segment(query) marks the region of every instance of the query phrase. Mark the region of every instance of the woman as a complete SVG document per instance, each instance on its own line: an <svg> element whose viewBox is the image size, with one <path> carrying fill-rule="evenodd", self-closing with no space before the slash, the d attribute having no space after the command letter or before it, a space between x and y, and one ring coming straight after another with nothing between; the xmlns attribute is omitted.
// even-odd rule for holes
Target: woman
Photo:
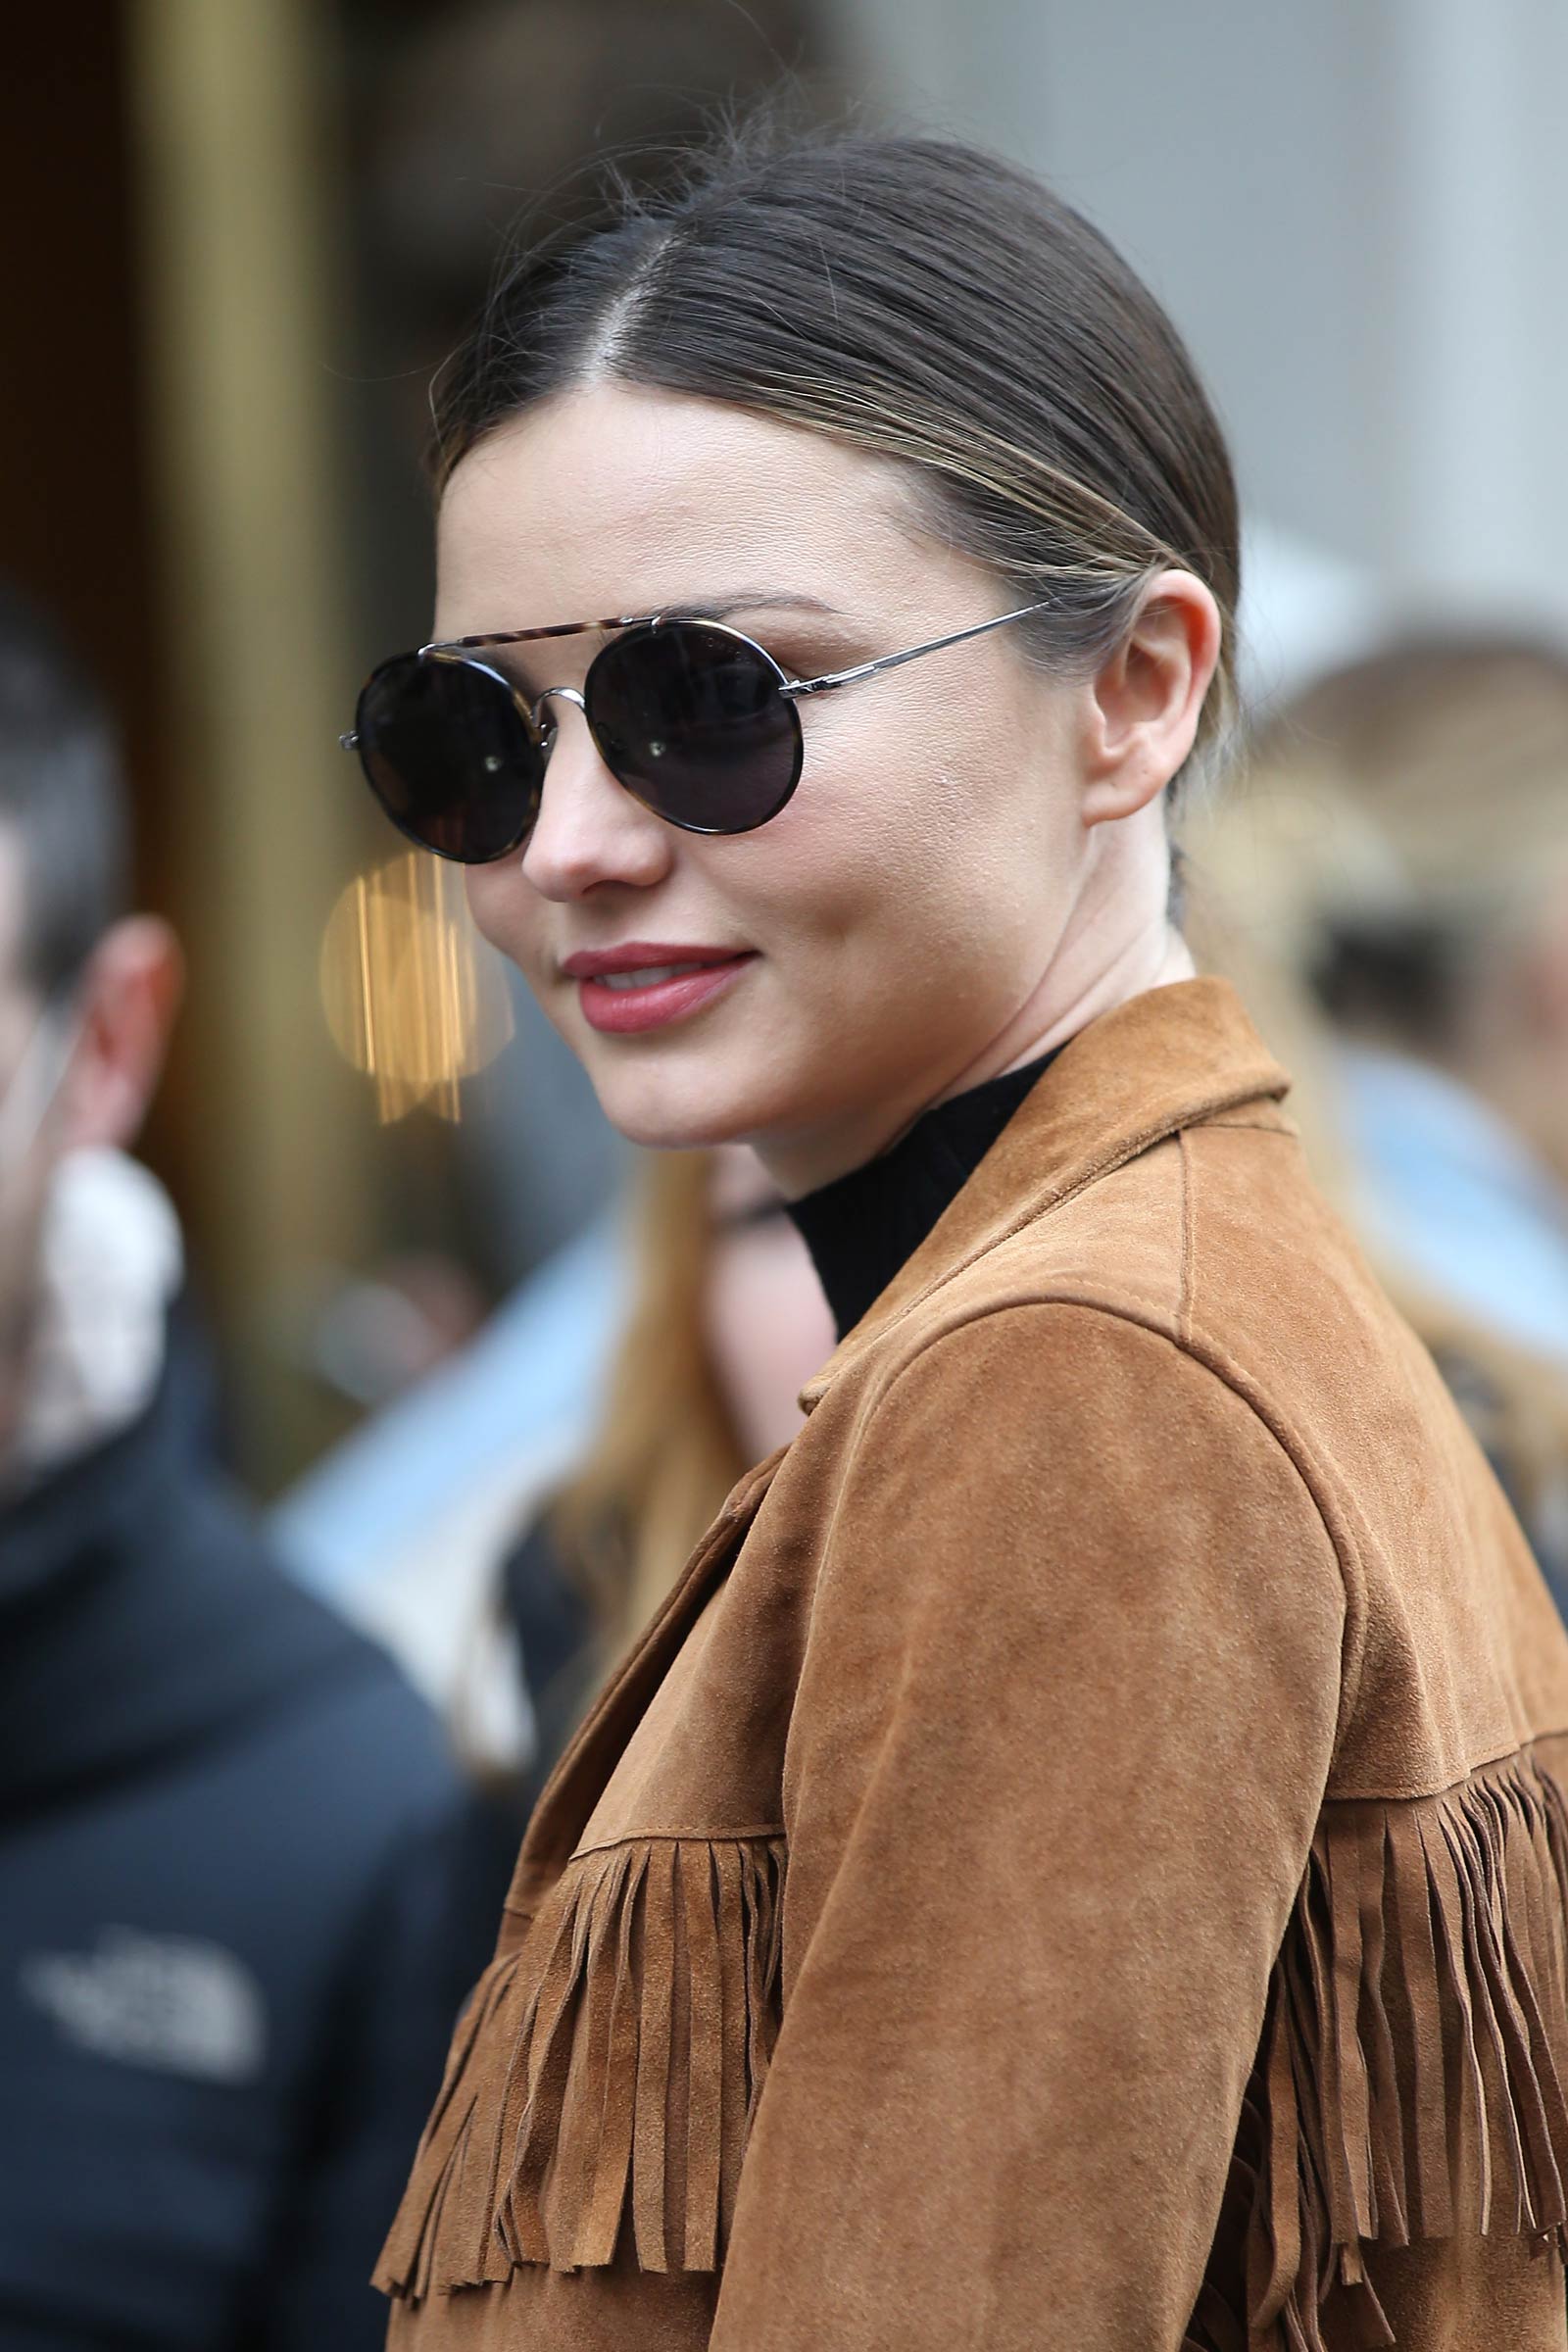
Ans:
<svg viewBox="0 0 1568 2352"><path fill-rule="evenodd" d="M1198 979L1168 917L1167 807L1225 727L1237 568L1233 482L1215 420L1162 314L1096 232L1027 177L955 145L849 138L718 161L678 196L508 277L441 395L437 642L382 667L361 698L358 746L386 808L417 840L468 862L471 906L583 1057L612 1121L644 1144L752 1141L811 1240L844 1338L805 1393L807 1426L742 1481L545 1790L382 2263L397 2346L807 2348L1400 2346L1562 2352L1567 2051L1562 1796L1568 1647L1526 1545L1432 1368L1303 1175L1275 1066L1223 983Z"/></svg>

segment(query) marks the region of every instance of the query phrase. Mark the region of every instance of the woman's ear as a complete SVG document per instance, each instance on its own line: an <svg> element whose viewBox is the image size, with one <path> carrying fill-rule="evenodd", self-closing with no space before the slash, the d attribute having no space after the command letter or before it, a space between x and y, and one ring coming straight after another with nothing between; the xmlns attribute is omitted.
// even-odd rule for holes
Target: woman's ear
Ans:
<svg viewBox="0 0 1568 2352"><path fill-rule="evenodd" d="M159 1079L182 989L184 960L170 925L151 915L134 915L115 922L94 949L79 986L80 1033L63 1094L67 1149L90 1146L128 1148L139 1132Z"/></svg>
<svg viewBox="0 0 1568 2352"><path fill-rule="evenodd" d="M1173 568L1157 574L1147 586L1130 630L1092 680L1086 710L1083 820L1086 826L1129 816L1152 802L1186 760L1196 737L1203 700L1218 662L1223 631L1218 607L1210 590L1191 572Z"/></svg>

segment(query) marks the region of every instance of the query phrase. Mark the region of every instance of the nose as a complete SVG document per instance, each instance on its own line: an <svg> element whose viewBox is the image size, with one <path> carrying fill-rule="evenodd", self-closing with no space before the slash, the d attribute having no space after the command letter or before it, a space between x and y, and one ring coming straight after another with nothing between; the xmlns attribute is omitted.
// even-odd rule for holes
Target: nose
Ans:
<svg viewBox="0 0 1568 2352"><path fill-rule="evenodd" d="M537 817L521 858L522 874L546 899L567 904L608 883L646 889L661 880L670 867L673 832L633 798L604 764L587 723L583 696L576 688L547 688L533 705L531 715L548 739L548 754ZM573 707L578 715L568 726L558 726L544 707L554 700Z"/></svg>

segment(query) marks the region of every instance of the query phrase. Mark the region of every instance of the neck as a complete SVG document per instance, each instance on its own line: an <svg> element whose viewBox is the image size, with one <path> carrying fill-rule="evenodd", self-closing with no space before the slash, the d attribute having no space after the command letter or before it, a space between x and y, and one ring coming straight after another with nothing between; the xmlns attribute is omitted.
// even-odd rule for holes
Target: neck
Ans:
<svg viewBox="0 0 1568 2352"><path fill-rule="evenodd" d="M1156 936L1129 944L1119 956L1077 981L1062 1000L1054 992L1049 1010L1031 998L1000 1037L933 1100L940 1102L1057 1049L1099 1016L1148 990L1196 977L1196 965L1183 935L1167 926Z"/></svg>

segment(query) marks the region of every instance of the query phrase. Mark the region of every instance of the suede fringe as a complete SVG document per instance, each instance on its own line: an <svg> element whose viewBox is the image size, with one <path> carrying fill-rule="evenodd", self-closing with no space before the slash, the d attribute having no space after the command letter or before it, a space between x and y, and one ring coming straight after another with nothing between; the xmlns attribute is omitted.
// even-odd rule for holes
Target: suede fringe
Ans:
<svg viewBox="0 0 1568 2352"><path fill-rule="evenodd" d="M1245 2328L1235 2303L1207 2283L1194 2315L1188 2352L1328 2352L1320 2312L1334 2287L1349 2294L1331 2340L1379 2347L1396 2341L1364 2269L1362 2247L1469 2233L1525 2233L1539 2250L1568 2251L1568 1983L1564 1924L1568 1903L1568 1816L1557 1781L1528 1751L1486 1769L1435 1798L1331 1803L1325 1810L1272 1980L1264 2032L1225 2200L1229 2209L1247 2199Z"/></svg>
<svg viewBox="0 0 1568 2352"><path fill-rule="evenodd" d="M469 2003L374 2281L386 2292L411 2298L504 2278L522 2262L566 2270L610 2264L625 2226L643 2271L714 2271L730 2225L742 2155L777 2031L784 1839L762 1838L707 1842L658 1838L620 1843L573 1859L523 1942L491 1963Z"/></svg>

